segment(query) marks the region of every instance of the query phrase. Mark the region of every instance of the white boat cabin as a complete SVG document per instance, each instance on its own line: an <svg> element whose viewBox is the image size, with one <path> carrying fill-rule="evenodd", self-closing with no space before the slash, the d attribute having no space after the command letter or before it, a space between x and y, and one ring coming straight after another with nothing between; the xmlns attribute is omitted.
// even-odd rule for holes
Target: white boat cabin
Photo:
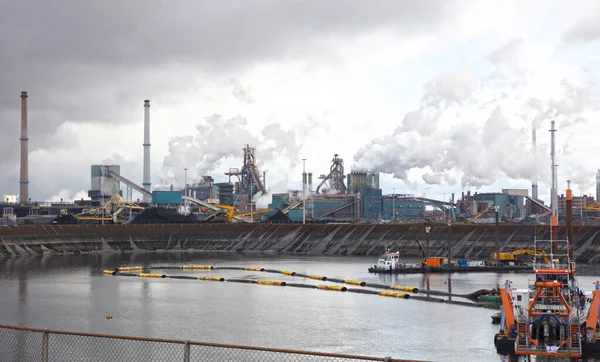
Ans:
<svg viewBox="0 0 600 362"><path fill-rule="evenodd" d="M380 259L379 258L377 264L377 268L382 269L395 269L399 268L399 255L400 255L398 251L394 253L390 253L387 249L386 252Z"/></svg>

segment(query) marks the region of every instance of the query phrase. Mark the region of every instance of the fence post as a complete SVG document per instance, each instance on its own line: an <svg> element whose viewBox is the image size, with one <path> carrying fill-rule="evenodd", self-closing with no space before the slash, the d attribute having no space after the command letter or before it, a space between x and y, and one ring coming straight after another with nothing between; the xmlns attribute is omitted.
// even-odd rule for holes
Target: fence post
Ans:
<svg viewBox="0 0 600 362"><path fill-rule="evenodd" d="M49 357L48 353L49 349L48 347L49 343L49 334L47 330L42 331L42 362L47 362L49 361Z"/></svg>
<svg viewBox="0 0 600 362"><path fill-rule="evenodd" d="M184 362L190 362L190 345L187 340L185 341L184 342Z"/></svg>

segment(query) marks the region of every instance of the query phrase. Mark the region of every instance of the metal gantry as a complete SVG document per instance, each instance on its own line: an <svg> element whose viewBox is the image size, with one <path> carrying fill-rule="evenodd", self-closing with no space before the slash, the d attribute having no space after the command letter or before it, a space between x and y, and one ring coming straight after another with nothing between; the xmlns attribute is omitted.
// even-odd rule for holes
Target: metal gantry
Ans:
<svg viewBox="0 0 600 362"><path fill-rule="evenodd" d="M145 208L127 200L118 194L112 197L105 205L87 210L77 214L73 215L77 220L84 221L111 221L115 223L121 223L125 222L127 218L125 215L124 211L129 210L130 212L128 216L130 217L132 210L143 210Z"/></svg>

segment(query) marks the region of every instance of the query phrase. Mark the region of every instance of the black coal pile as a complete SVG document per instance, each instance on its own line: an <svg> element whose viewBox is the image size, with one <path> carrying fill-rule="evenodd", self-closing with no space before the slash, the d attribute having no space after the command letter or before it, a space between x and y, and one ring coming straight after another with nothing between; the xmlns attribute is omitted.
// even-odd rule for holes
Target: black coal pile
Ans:
<svg viewBox="0 0 600 362"><path fill-rule="evenodd" d="M79 222L77 218L70 214L66 215L59 215L54 221L55 224L67 225L74 224L78 224Z"/></svg>
<svg viewBox="0 0 600 362"><path fill-rule="evenodd" d="M186 215L181 215L178 211L173 209L159 208L147 208L142 212L135 216L133 220L129 223L134 224L157 224L180 223L197 223L202 222L194 214Z"/></svg>
<svg viewBox="0 0 600 362"><path fill-rule="evenodd" d="M271 223L291 223L291 220L288 215L284 214L281 210L279 210L267 218L268 222Z"/></svg>

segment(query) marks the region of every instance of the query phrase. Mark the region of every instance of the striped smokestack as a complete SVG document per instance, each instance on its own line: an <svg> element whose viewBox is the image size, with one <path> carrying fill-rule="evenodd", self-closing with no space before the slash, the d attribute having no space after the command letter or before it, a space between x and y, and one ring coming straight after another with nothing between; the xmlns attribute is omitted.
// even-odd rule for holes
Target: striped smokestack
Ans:
<svg viewBox="0 0 600 362"><path fill-rule="evenodd" d="M29 202L28 177L28 119L27 100L28 96L26 91L22 91L21 94L21 138L20 136L21 150L20 160L19 201L21 204Z"/></svg>
<svg viewBox="0 0 600 362"><path fill-rule="evenodd" d="M143 181L142 185L145 190L151 192L150 169L150 116L149 112L150 108L150 101L145 99L144 104L144 142L143 146L144 150L143 171ZM143 202L151 202L151 199L149 195L143 194Z"/></svg>

